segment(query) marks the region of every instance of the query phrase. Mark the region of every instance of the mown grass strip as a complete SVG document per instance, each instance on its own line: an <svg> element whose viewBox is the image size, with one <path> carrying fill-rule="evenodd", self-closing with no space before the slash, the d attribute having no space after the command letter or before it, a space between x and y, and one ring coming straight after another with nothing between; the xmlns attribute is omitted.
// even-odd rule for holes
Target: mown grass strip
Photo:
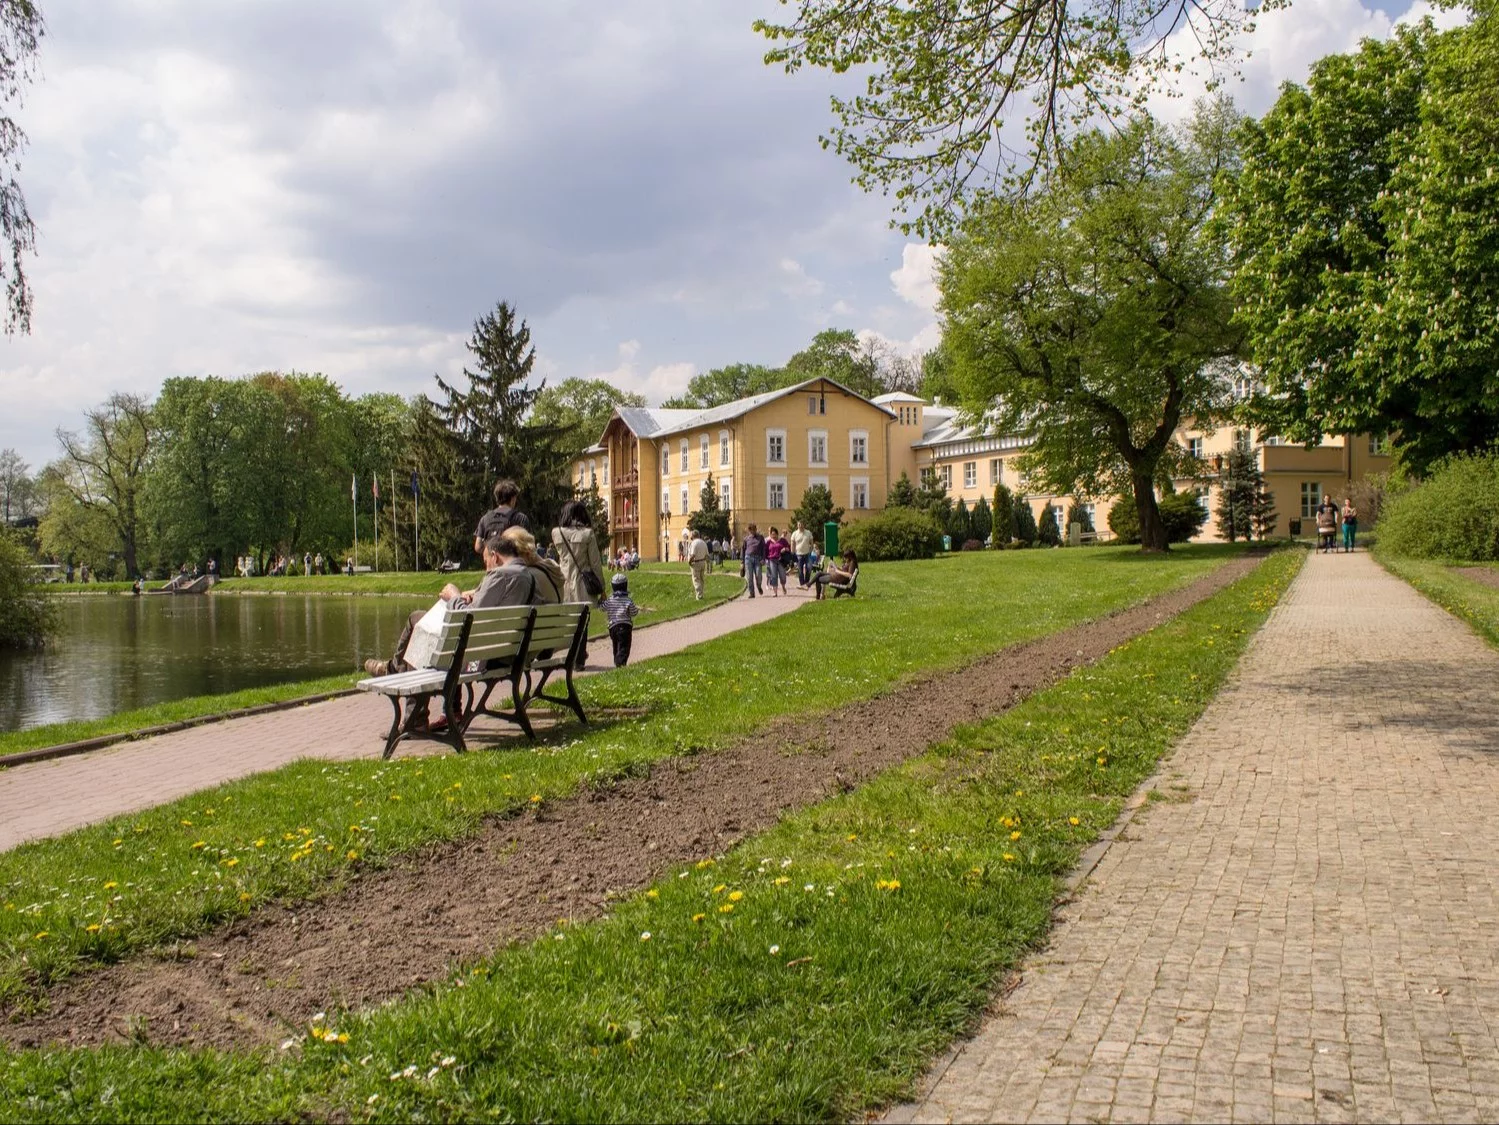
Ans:
<svg viewBox="0 0 1499 1125"><path fill-rule="evenodd" d="M1375 557L1387 570L1404 580L1427 598L1467 623L1492 646L1499 647L1499 588L1486 585L1452 570L1453 563L1396 556L1386 551L1375 551Z"/></svg>
<svg viewBox="0 0 1499 1125"><path fill-rule="evenodd" d="M97 719L51 724L0 734L0 756L78 741L146 730L152 727L273 703L280 703L352 687L364 674L351 671L347 674L267 686L230 693L190 697L123 712ZM683 568L631 573L631 594L641 608L636 627L642 628L692 615L733 599L742 589L741 579L720 572L709 578L701 603L692 598L690 579ZM430 593L434 598L446 580L467 588L478 581L480 574L432 575L423 573L380 576L378 580L390 579L388 589L364 591L368 594L408 595ZM361 582L364 576L355 579L314 576L308 579L233 579L223 585L260 582L283 584L287 588L250 591L256 593L310 593L322 596L348 596L349 590L298 589L303 580L310 585ZM602 613L594 613L590 623L590 638L602 638L607 632L607 620Z"/></svg>
<svg viewBox="0 0 1499 1125"><path fill-rule="evenodd" d="M0 1003L16 1001L32 984L54 981L89 961L112 961L171 938L196 933L275 898L300 900L328 890L355 865L378 864L423 846L472 833L484 817L574 793L583 784L640 771L659 758L724 746L781 715L824 711L874 694L914 673L958 666L997 648L1058 630L1197 579L1240 552L1199 546L1158 559L1112 549L973 555L949 561L871 566L857 599L822 603L655 661L580 682L580 693L591 712L614 707L647 708L645 717L591 728L564 727L568 740L528 750L348 763L302 762L130 816L0 853ZM379 752L379 734L371 729L371 758Z"/></svg>
<svg viewBox="0 0 1499 1125"><path fill-rule="evenodd" d="M1061 878L1206 706L1305 557L1286 551L1215 597L995 719L961 727L952 739L853 793L803 811L723 857L704 857L587 926L562 925L534 944L513 948L423 995L363 1015L335 1014L309 1028L298 1050L257 1054L122 1049L17 1053L0 1070L0 1115L7 1120L150 1120L185 1115L204 1120L315 1118L390 1120L848 1120L908 1093L925 1064L980 1013L997 978L1044 938Z"/></svg>

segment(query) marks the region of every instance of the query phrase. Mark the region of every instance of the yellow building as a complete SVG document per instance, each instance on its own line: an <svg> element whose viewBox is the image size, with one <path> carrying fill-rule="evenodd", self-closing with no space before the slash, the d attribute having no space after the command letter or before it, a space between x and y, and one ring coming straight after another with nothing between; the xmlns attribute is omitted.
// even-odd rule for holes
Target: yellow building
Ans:
<svg viewBox="0 0 1499 1125"><path fill-rule="evenodd" d="M612 550L630 546L647 559L673 559L686 537L688 516L699 509L701 492L710 475L736 539L742 538L749 523L784 529L809 486L826 485L851 522L884 508L890 486L904 471L914 484L930 473L943 483L955 504L960 498L971 509L1001 484L1030 503L1037 520L1054 519L1065 540L1065 515L1075 501L1083 507L1100 538L1108 539L1107 514L1116 497L1078 497L1030 491L1015 462L1028 446L1024 436L995 434L962 423L956 407L899 392L866 399L830 379L815 379L706 410L618 408L597 444L583 451L574 465L574 486L583 494L596 486L609 507ZM1182 447L1202 461L1203 473L1177 482L1178 491L1196 491L1211 515L1199 540L1216 541L1217 477L1235 444L1255 452L1278 514L1272 534L1287 535L1293 520L1309 520L1324 494L1343 499L1355 483L1391 467L1387 443L1367 436L1331 437L1314 448L1285 444L1272 436L1253 444L1248 430L1182 427L1175 436ZM1232 374L1236 395L1252 390L1252 377L1237 368Z"/></svg>
<svg viewBox="0 0 1499 1125"><path fill-rule="evenodd" d="M819 378L705 410L618 407L590 455L611 468L608 493L612 550L630 546L647 559L675 559L690 514L699 509L702 488L711 474L721 507L730 510L733 535L741 538L750 522L765 532L772 526L783 529L809 486L825 485L851 521L885 507L893 412L828 379Z"/></svg>

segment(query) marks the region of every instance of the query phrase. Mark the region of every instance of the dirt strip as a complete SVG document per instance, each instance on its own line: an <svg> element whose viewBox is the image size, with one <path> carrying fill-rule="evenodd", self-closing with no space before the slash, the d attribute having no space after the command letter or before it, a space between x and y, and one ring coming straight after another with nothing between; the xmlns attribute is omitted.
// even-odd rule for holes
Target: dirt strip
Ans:
<svg viewBox="0 0 1499 1125"><path fill-rule="evenodd" d="M437 979L511 941L533 938L563 917L585 922L604 913L612 897L640 888L682 862L720 853L794 809L809 806L922 752L959 723L995 715L1243 577L1259 560L1241 558L1187 587L1108 617L1000 651L962 669L902 685L881 696L814 718L786 718L723 751L657 762L648 778L630 779L523 816L490 820L477 835L357 877L346 889L317 902L270 906L165 955L144 956L65 981L51 992L49 1010L0 1023L0 1038L17 1047L59 1042L82 1046L129 1040L181 1045L250 1046L274 1042L304 1027L316 1012L371 1006Z"/></svg>
<svg viewBox="0 0 1499 1125"><path fill-rule="evenodd" d="M1473 567L1456 567L1452 568L1456 573L1492 587L1499 588L1499 568L1475 566Z"/></svg>

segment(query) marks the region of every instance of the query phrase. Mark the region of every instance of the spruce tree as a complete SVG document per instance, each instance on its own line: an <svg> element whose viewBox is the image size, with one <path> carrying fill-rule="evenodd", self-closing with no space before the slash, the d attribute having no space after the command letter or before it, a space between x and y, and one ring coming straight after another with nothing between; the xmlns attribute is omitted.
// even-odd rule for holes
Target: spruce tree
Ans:
<svg viewBox="0 0 1499 1125"><path fill-rule="evenodd" d="M1002 483L996 483L992 507L993 521L992 537L996 547L1008 547L1016 537L1016 526L1014 497L1008 488Z"/></svg>
<svg viewBox="0 0 1499 1125"><path fill-rule="evenodd" d="M844 508L835 506L830 489L824 485L815 485L806 489L799 505L791 514L791 528L798 522L804 522L808 530L813 532L820 540L823 533L823 527L826 522L843 523Z"/></svg>
<svg viewBox="0 0 1499 1125"><path fill-rule="evenodd" d="M1012 507L1015 524L1015 538L1026 546L1031 546L1036 543L1039 532L1038 525L1031 507L1027 500L1021 494L1015 494Z"/></svg>
<svg viewBox="0 0 1499 1125"><path fill-rule="evenodd" d="M1256 463L1255 472L1255 484L1250 516L1255 538L1261 541L1268 539L1276 525L1277 517L1273 496L1268 489Z"/></svg>
<svg viewBox="0 0 1499 1125"><path fill-rule="evenodd" d="M1061 545L1062 541L1060 530L1057 525L1054 508L1048 505L1043 507L1041 516L1037 526L1037 538L1040 545L1053 547Z"/></svg>
<svg viewBox="0 0 1499 1125"><path fill-rule="evenodd" d="M958 548L971 537L971 518L964 499L959 498L957 505L950 510L945 530L951 538L954 547Z"/></svg>
<svg viewBox="0 0 1499 1125"><path fill-rule="evenodd" d="M970 537L982 542L987 543L994 527L993 513L986 499L981 497L972 510L970 520Z"/></svg>
<svg viewBox="0 0 1499 1125"><path fill-rule="evenodd" d="M1262 484L1256 458L1248 452L1235 449L1229 456L1226 468L1220 477L1220 489L1216 513L1218 529L1221 536L1231 542L1241 538L1250 539L1252 531L1254 501L1257 484Z"/></svg>
<svg viewBox="0 0 1499 1125"><path fill-rule="evenodd" d="M941 478L934 470L923 470L920 486L915 495L915 507L930 514L942 528L946 528L949 521L952 505L946 486Z"/></svg>
<svg viewBox="0 0 1499 1125"><path fill-rule="evenodd" d="M1081 524L1081 530L1086 533L1091 533L1096 531L1085 505L1075 500L1069 507L1066 518L1069 530L1073 523Z"/></svg>
<svg viewBox="0 0 1499 1125"><path fill-rule="evenodd" d="M711 471L704 482L700 495L699 508L688 518L688 527L699 532L705 540L727 540L730 536L730 511L721 507L719 496Z"/></svg>
<svg viewBox="0 0 1499 1125"><path fill-rule="evenodd" d="M903 470L900 476L891 487L887 497L886 508L894 507L911 508L916 507L916 490L907 473Z"/></svg>

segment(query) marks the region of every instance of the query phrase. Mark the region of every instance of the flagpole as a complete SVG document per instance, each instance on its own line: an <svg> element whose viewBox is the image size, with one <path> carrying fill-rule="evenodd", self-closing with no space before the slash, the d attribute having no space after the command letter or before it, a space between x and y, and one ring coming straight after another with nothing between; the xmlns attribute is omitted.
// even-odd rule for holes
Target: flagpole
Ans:
<svg viewBox="0 0 1499 1125"><path fill-rule="evenodd" d="M379 548L378 537L379 527L378 504L378 473L372 473L373 488L374 530L374 573L379 573Z"/></svg>
<svg viewBox="0 0 1499 1125"><path fill-rule="evenodd" d="M413 529L414 533L414 548L413 571L420 572L420 557L419 488L417 471L413 469L411 482L412 486L414 509Z"/></svg>
<svg viewBox="0 0 1499 1125"><path fill-rule="evenodd" d="M357 568L358 549L357 528L357 473L351 477L351 502L353 514L353 534L354 564Z"/></svg>
<svg viewBox="0 0 1499 1125"><path fill-rule="evenodd" d="M398 495L396 490L394 469L391 469L391 493L392 536L391 541L393 546L394 564L394 570L399 574L399 543L397 521Z"/></svg>

